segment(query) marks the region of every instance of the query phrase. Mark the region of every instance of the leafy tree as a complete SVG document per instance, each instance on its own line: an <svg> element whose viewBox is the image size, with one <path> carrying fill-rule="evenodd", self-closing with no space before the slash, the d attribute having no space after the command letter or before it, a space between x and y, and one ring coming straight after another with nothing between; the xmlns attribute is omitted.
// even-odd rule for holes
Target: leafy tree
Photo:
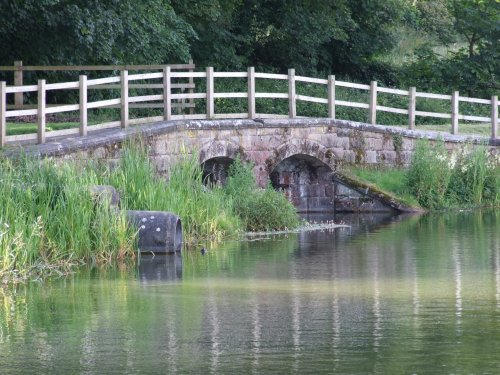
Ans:
<svg viewBox="0 0 500 375"><path fill-rule="evenodd" d="M398 39L398 30L404 19L408 6L407 2L399 0L361 0L348 2L349 12L351 21L345 25L345 31L348 37L343 40L332 40L328 45L330 56L330 64L336 74L347 74L355 78L363 80L379 79L384 81L388 79L387 73L391 70L389 66L378 62L376 58L387 53L395 46Z"/></svg>
<svg viewBox="0 0 500 375"><path fill-rule="evenodd" d="M402 73L403 81L411 85L432 89L459 90L466 93L470 96L482 96L487 98L496 93L499 88L498 78L500 74L500 50L497 45L500 38L500 0L446 0L449 13L452 17L453 28L457 41L465 40L465 46L454 52L449 52L448 56L439 56L428 45L418 52L420 56L417 61L405 67Z"/></svg>
<svg viewBox="0 0 500 375"><path fill-rule="evenodd" d="M296 68L299 73L313 73L326 64L324 60L326 44L332 40L344 40L348 38L346 28L351 22L346 1L325 2L320 0L304 1L281 0L277 1L266 1L246 0L247 9L253 9L247 13L243 8L241 16L251 36L252 50L250 58L257 65L266 65L275 67L283 71L287 68L292 67Z"/></svg>
<svg viewBox="0 0 500 375"><path fill-rule="evenodd" d="M243 0L172 0L172 5L178 15L184 20L192 26L196 34L196 38L191 41L190 47L193 59L199 66L214 66L218 69L237 69L247 67L246 51L248 35L239 31L241 31L238 27L239 20L237 15L243 5Z"/></svg>
<svg viewBox="0 0 500 375"><path fill-rule="evenodd" d="M417 30L424 33L432 39L436 39L436 41L445 44L456 42L456 33L454 30L454 20L449 8L449 0L414 0L414 9L415 13L414 26Z"/></svg>
<svg viewBox="0 0 500 375"><path fill-rule="evenodd" d="M169 61L186 61L189 57L189 45L195 35L192 27L177 15L168 0L146 0L140 1L124 0L13 0L0 2L0 36L0 63L12 64L13 60L22 59L25 63L53 65L62 64L108 64L131 63L161 63Z"/></svg>

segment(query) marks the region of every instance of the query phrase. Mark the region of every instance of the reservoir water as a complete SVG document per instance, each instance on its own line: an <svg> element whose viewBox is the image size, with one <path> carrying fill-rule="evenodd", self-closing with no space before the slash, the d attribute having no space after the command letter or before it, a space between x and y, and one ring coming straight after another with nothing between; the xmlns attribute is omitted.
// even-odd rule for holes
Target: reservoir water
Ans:
<svg viewBox="0 0 500 375"><path fill-rule="evenodd" d="M184 252L183 257L144 257L139 268L110 270L85 270L68 278L14 287L0 287L0 374L288 374L338 373L343 374L500 374L500 212L489 211L403 217L367 216L335 219L351 222L351 227L274 236L211 246L205 256L196 251Z"/></svg>

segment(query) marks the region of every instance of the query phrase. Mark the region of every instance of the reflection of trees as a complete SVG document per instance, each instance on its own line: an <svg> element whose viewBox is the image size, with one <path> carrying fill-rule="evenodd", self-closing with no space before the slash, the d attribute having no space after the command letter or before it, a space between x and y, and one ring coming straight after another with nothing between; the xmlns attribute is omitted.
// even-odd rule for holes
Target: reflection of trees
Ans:
<svg viewBox="0 0 500 375"><path fill-rule="evenodd" d="M104 276L94 273L41 285L35 284L11 290L0 289L0 362L14 368L36 368L45 373L61 368L73 373L154 372L158 369L169 373L292 372L299 373L327 368L340 373L363 372L395 373L430 372L441 367L446 372L492 372L499 363L496 357L500 328L497 323L500 310L500 241L496 232L500 215L493 213L426 216L406 221L385 223L371 231L339 230L284 236L265 241L227 243L203 256L197 253L185 253L182 266L182 278L172 282L143 280L137 275L119 271Z"/></svg>
<svg viewBox="0 0 500 375"><path fill-rule="evenodd" d="M496 249L494 255L494 263L495 285L495 296L497 308L498 309L500 310L500 243L497 243Z"/></svg>

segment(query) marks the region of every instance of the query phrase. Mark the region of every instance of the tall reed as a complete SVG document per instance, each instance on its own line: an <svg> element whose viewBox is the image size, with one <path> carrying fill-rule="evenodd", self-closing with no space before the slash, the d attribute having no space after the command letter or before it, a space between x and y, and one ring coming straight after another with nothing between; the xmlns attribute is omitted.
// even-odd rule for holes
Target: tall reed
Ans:
<svg viewBox="0 0 500 375"><path fill-rule="evenodd" d="M417 144L407 175L406 186L424 208L439 209L454 207L487 206L498 206L500 202L500 156L488 153L486 147L466 145L459 151L448 153L441 142L432 146L426 141L422 141Z"/></svg>
<svg viewBox="0 0 500 375"><path fill-rule="evenodd" d="M109 173L109 183L119 189L122 197L122 208L144 210L156 210L173 212L181 217L183 227L184 239L187 244L208 240L219 240L223 237L233 235L242 230L241 222L238 216L234 213L232 200L226 196L220 187L215 186L210 189L206 189L203 184L203 172L198 160L198 153L189 154L184 153L178 162L173 164L169 170L168 181L158 176L148 157L146 146L140 141L136 141L125 146L118 168Z"/></svg>
<svg viewBox="0 0 500 375"><path fill-rule="evenodd" d="M111 211L108 204L95 202L90 194L89 186L97 183L98 178L94 170L80 167L73 163L67 162L56 165L55 161L24 158L17 161L1 159L0 167L0 274L18 273L21 278L31 273L43 273L43 269L80 261L96 263L108 262L113 259L121 260L134 257L133 245L134 233L127 228L124 216Z"/></svg>

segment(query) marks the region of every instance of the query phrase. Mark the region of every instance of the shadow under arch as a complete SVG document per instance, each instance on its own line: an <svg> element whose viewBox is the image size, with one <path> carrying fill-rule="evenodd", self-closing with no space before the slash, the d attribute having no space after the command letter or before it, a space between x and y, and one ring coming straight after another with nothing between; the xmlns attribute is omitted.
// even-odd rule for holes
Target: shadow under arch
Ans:
<svg viewBox="0 0 500 375"><path fill-rule="evenodd" d="M299 213L334 213L334 185L332 181L332 168L321 160L310 155L298 153L290 156L277 163L270 173L271 184L275 189L283 191L287 197L294 205Z"/></svg>
<svg viewBox="0 0 500 375"><path fill-rule="evenodd" d="M203 172L203 184L207 186L211 186L215 185L224 186L226 183L229 171L230 166L234 161L234 159L224 156L220 156L209 159L200 164Z"/></svg>
<svg viewBox="0 0 500 375"><path fill-rule="evenodd" d="M203 183L208 186L216 184L223 186L225 185L228 175L229 167L238 156L243 157L243 153L240 146L232 142L225 140L210 140L201 147L199 154L199 161L203 171Z"/></svg>

